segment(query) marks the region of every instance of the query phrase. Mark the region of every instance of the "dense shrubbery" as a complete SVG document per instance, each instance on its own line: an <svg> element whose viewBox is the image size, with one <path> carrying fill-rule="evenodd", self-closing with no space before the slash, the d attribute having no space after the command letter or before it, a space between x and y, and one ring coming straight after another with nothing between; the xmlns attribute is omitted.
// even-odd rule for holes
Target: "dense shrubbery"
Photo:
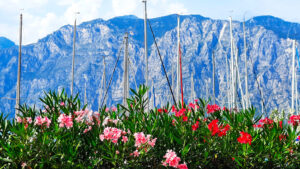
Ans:
<svg viewBox="0 0 300 169"><path fill-rule="evenodd" d="M80 102L78 98L68 97L64 92L60 93L50 92L41 100L44 104L44 110L36 110L25 105L20 108L21 113L13 121L8 121L1 114L0 121L0 168L88 168L163 168L167 167L176 168L280 168L296 168L300 166L299 144L296 140L298 135L297 128L300 124L300 116L292 116L289 121L282 119L275 121L257 116L254 109L250 109L238 112L220 108L216 105L209 105L203 100L180 107L170 106L145 112L145 107L148 101L144 96L147 89L142 85L137 92L133 91L133 96L127 100L127 105L120 105L116 108L109 109L105 107L98 112L88 111Z"/></svg>

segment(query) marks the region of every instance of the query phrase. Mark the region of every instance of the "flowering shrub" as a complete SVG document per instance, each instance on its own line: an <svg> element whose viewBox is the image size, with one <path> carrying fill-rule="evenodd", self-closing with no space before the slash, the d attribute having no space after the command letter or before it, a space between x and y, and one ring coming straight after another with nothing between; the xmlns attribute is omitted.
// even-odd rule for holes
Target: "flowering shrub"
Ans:
<svg viewBox="0 0 300 169"><path fill-rule="evenodd" d="M82 105L78 97L68 97L65 92L57 93L50 91L41 100L44 106L39 110L26 105L20 106L20 112L15 119L9 120L0 113L0 168L134 168L177 168L181 169L192 168L296 168L300 166L299 145L299 135L300 115L295 115L285 118L263 118L255 112L254 108L239 111L226 108L221 109L218 105L209 105L205 100L199 99L192 103L178 107L174 105L152 109L146 112L146 106L149 100L144 97L147 90L146 86L141 86L137 92L132 90L133 95L127 99L127 105L119 105L115 107L104 107L97 111L86 110L86 105Z"/></svg>

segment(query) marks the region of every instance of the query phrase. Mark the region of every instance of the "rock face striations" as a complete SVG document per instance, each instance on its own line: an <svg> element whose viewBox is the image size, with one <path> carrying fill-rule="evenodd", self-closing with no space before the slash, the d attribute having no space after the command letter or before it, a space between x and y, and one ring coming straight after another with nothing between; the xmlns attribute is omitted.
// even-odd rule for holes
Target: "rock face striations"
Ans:
<svg viewBox="0 0 300 169"><path fill-rule="evenodd" d="M145 66L144 61L143 20L134 16L124 16L106 20L98 19L80 24L77 28L75 66L74 93L79 93L79 97L83 100L85 83L87 84L87 101L90 108L96 110L98 106L103 71L103 58L105 58L106 66L106 77L107 85L118 55L118 51L121 47L125 32L129 32L129 56L130 60L129 73L129 87L135 89L135 78L137 85L145 83L144 72ZM300 40L300 24L290 23L271 16L259 16L246 21L246 34L248 50L248 76L249 96L252 104L261 111L261 96L258 89L257 77L261 87L266 110L281 109L289 109L291 93L291 83L292 39ZM197 15L181 16L181 44L185 101L191 101L191 75L193 75L196 96L204 98L212 97L212 53L215 52L216 64L215 70L216 74L216 99L218 104L227 105L226 66L226 57L230 58L230 41L229 22L225 20L214 20ZM24 46L22 50L22 69L21 102L41 107L39 97L43 96L43 91L65 89L70 94L72 55L72 43L73 29L72 25L66 25L36 43ZM17 65L18 47L5 38L0 38L0 94L1 100L0 111L8 114L13 118L15 101L4 98L15 98L17 74ZM159 48L170 79L171 79L172 65L176 71L177 44L177 15L170 15L149 20L156 36ZM162 105L171 100L170 93L154 43L150 30L148 28L149 77L155 88L156 104ZM123 57L125 51L121 51L121 56L108 94L107 105L122 103L123 77ZM242 88L244 89L244 66L245 62L243 34L243 26L241 22L233 21L234 46L237 46L239 69L241 77Z"/></svg>

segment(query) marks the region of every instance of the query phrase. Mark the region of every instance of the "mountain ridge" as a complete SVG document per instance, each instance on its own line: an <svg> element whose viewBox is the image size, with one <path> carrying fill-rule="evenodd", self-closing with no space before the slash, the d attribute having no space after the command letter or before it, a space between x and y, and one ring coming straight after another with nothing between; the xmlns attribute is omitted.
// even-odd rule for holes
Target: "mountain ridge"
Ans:
<svg viewBox="0 0 300 169"><path fill-rule="evenodd" d="M145 82L144 75L144 48L143 19L131 16L113 18L108 20L97 19L77 25L77 32L75 68L75 78L74 91L80 93L79 97L83 99L83 92L84 84L87 83L87 90L89 107L94 110L98 108L99 99L103 69L102 60L105 55L107 66L106 70L107 74L106 79L109 79L125 32L131 32L129 39L129 55L133 64L130 68L130 87L135 89L135 83L132 79L136 79L137 85ZM181 39L183 58L183 76L186 101L190 100L190 79L193 74L197 97L206 97L211 96L211 78L212 66L211 62L212 52L215 51L217 62L216 68L217 104L226 105L226 89L225 56L230 57L230 48L229 23L225 20L215 20L198 15L186 15L181 17ZM277 27L267 29L269 23L265 24L267 28L263 26L264 22L259 18L254 18L246 21L246 28L248 47L248 60L254 63L248 67L249 77L249 88L251 100L254 106L260 108L260 95L257 88L255 70L261 78L261 85L264 92L264 99L268 110L275 106L281 110L288 109L290 94L289 88L291 75L288 64L291 60L291 42L287 35L287 31L277 30ZM23 46L21 98L25 98L20 103L35 104L39 107L43 107L37 99L43 95L43 90L60 90L64 87L69 94L72 47L73 26L65 25L35 43ZM169 15L161 17L149 19L153 29L170 79L172 67L176 70L177 30L177 15ZM2 61L0 65L0 87L0 97L15 97L16 69L18 51L16 47L0 50L0 57ZM170 94L162 69L160 63L150 30L148 25L148 32L150 85L152 80L156 88L156 100L159 106L164 105L167 101L171 101ZM123 57L122 56L116 70L111 87L108 94L108 106L122 102ZM239 60L241 77L243 73L244 57L242 23L234 20L233 25L235 43L239 51ZM1 99L0 111L13 114L14 101ZM284 28L290 26L290 22L280 22ZM88 81L84 80L83 75L88 74ZM294 24L292 29L296 29L300 24ZM268 22L276 22L268 19Z"/></svg>

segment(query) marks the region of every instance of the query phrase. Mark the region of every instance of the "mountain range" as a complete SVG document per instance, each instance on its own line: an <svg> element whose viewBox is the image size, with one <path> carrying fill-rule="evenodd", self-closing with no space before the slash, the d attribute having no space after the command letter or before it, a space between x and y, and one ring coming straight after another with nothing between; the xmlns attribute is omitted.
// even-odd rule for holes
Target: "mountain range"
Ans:
<svg viewBox="0 0 300 169"><path fill-rule="evenodd" d="M144 33L144 20L135 16L130 15L112 18L108 20L98 19L82 23L77 26L74 90L83 101L84 97L84 88L86 84L87 102L90 109L97 110L99 103L99 97L104 94L101 86L103 70L103 61L105 57L106 67L107 86L119 54L120 58L108 93L107 103L109 107L122 102L123 88L123 73L124 51L119 52L122 46L125 33L129 32L129 56L130 60L129 75L130 88L136 89L136 85L145 84ZM260 111L262 99L264 101L265 111L269 112L275 109L282 110L288 110L291 104L292 53L292 40L300 41L300 24L288 22L272 16L258 16L245 21L247 48L249 95L251 104ZM182 15L180 23L180 38L182 55L184 95L186 101L194 100L191 96L191 75L193 80L196 97L207 98L212 97L212 55L215 54L216 62L216 92L217 104L227 106L226 65L226 58L230 58L230 32L228 20L217 20L197 15ZM43 106L38 99L44 95L44 91L55 90L60 91L64 89L70 94L72 56L73 36L73 25L65 25L56 31L32 44L22 46L21 104ZM15 98L16 92L18 54L18 46L6 38L0 36L0 94L1 100L0 111L14 117L15 100L7 98ZM174 90L176 82L177 34L177 15L170 15L154 18L149 20L154 32L159 49L170 80ZM154 85L156 106L163 106L168 102L172 102L169 90L150 28L148 24L149 87ZM234 44L238 52L238 61L242 87L244 90L245 74L244 66L245 64L243 23L239 21L233 21L232 25L233 29ZM149 101L153 102L153 94ZM258 82L262 92L259 91ZM172 80L172 68L174 76Z"/></svg>

